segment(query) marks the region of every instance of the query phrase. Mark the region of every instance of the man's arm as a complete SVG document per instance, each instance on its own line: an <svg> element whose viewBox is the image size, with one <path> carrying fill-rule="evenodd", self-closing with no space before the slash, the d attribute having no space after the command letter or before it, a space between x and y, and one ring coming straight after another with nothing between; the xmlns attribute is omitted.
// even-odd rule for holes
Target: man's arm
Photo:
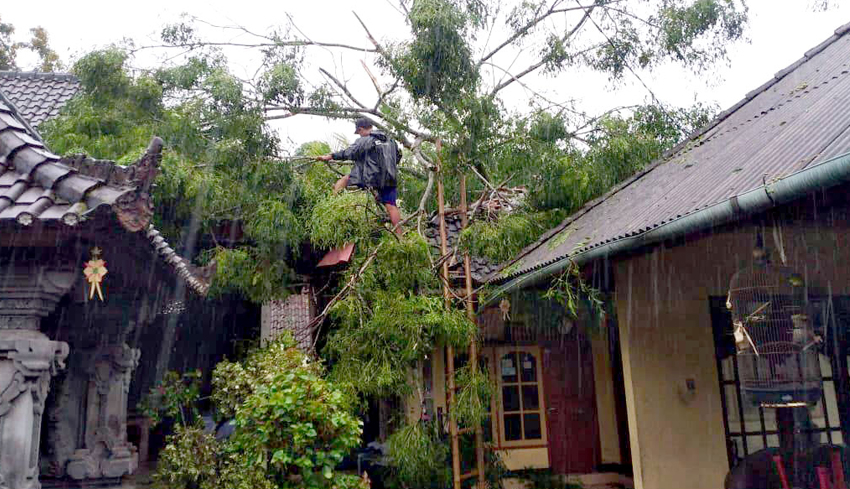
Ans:
<svg viewBox="0 0 850 489"><path fill-rule="evenodd" d="M316 159L321 161L342 160L348 160L352 161L355 160L368 150L373 141L371 137L360 137L355 142L345 149L337 152L335 152L317 157Z"/></svg>
<svg viewBox="0 0 850 489"><path fill-rule="evenodd" d="M373 137L360 137L355 142L345 149L341 151L335 152L330 155L332 160L356 160L366 153L374 143Z"/></svg>

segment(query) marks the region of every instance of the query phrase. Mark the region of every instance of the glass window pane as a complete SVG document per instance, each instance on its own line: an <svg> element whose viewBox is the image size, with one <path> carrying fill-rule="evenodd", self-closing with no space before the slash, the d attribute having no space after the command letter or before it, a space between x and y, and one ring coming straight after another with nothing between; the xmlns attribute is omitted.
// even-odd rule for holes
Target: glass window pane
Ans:
<svg viewBox="0 0 850 489"><path fill-rule="evenodd" d="M534 356L528 353L520 352L521 382L536 382L536 360Z"/></svg>
<svg viewBox="0 0 850 489"><path fill-rule="evenodd" d="M748 450L750 454L763 449L764 448L764 441L761 435L756 436L748 436L747 439Z"/></svg>
<svg viewBox="0 0 850 489"><path fill-rule="evenodd" d="M822 376L827 377L832 377L832 371L831 364L830 360L828 356L823 354L819 354L819 360L821 371Z"/></svg>
<svg viewBox="0 0 850 489"><path fill-rule="evenodd" d="M423 361L422 369L424 390L426 396L430 396L432 393L433 385L432 362L432 358L429 357Z"/></svg>
<svg viewBox="0 0 850 489"><path fill-rule="evenodd" d="M486 416L484 424L482 427L482 432L484 441L488 443L492 441L492 421L490 416Z"/></svg>
<svg viewBox="0 0 850 489"><path fill-rule="evenodd" d="M539 394L537 385L522 385L522 409L527 411L528 410L539 410Z"/></svg>
<svg viewBox="0 0 850 489"><path fill-rule="evenodd" d="M520 406L519 391L518 386L503 386L502 391L503 412L520 411Z"/></svg>
<svg viewBox="0 0 850 489"><path fill-rule="evenodd" d="M505 441L511 441L519 440L522 439L520 414L509 414L504 416Z"/></svg>
<svg viewBox="0 0 850 489"><path fill-rule="evenodd" d="M727 408L726 412L729 431L735 433L740 433L742 430L738 406L736 390L734 385L724 386L726 398L726 404Z"/></svg>
<svg viewBox="0 0 850 489"><path fill-rule="evenodd" d="M768 435L767 437L768 445L769 447L778 448L780 445L779 436L777 435Z"/></svg>
<svg viewBox="0 0 850 489"><path fill-rule="evenodd" d="M500 368L503 383L514 383L518 381L517 370L516 354L512 352L501 357Z"/></svg>
<svg viewBox="0 0 850 489"><path fill-rule="evenodd" d="M722 379L725 380L734 380L734 367L732 357L727 357L721 361L721 365Z"/></svg>
<svg viewBox="0 0 850 489"><path fill-rule="evenodd" d="M541 425L540 414L535 413L533 414L525 414L524 417L525 439L542 439Z"/></svg>
<svg viewBox="0 0 850 489"><path fill-rule="evenodd" d="M776 414L776 409L765 408L763 409L765 424L765 429L768 431L777 431Z"/></svg>
<svg viewBox="0 0 850 489"><path fill-rule="evenodd" d="M826 401L827 413L829 423L831 427L836 427L840 426L840 421L839 416L834 382L829 381L827 382L823 382L824 393L824 397Z"/></svg>
<svg viewBox="0 0 850 489"><path fill-rule="evenodd" d="M833 444L838 445L843 445L843 437L841 431L833 431L832 434Z"/></svg>

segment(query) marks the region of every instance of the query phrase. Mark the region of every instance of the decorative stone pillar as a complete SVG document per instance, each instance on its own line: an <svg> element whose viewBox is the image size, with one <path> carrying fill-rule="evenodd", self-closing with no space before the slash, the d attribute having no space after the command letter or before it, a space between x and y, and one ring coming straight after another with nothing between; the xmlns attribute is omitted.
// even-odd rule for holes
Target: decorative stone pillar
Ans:
<svg viewBox="0 0 850 489"><path fill-rule="evenodd" d="M52 341L38 330L40 319L48 315L71 286L75 277L72 273L49 271L43 267L22 267L2 270L4 275L0 284L0 489L39 489L38 466L40 434L45 401L50 385L50 379L62 365L69 349L66 343Z"/></svg>
<svg viewBox="0 0 850 489"><path fill-rule="evenodd" d="M66 468L67 475L76 480L101 479L116 479L134 472L138 466L138 454L136 448L127 441L127 401L132 373L138 365L141 350L131 348L125 345L105 347L96 353L89 372L88 390L85 405L84 447L75 451Z"/></svg>

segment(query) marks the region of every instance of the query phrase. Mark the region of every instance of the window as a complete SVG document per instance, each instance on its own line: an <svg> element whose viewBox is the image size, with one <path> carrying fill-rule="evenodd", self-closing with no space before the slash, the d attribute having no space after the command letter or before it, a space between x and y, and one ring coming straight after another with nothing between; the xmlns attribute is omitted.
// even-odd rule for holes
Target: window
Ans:
<svg viewBox="0 0 850 489"><path fill-rule="evenodd" d="M743 458L766 447L779 447L779 428L774 409L760 407L748 402L741 387L738 362L732 337L731 327L732 321L731 316L725 305L726 297L712 297L710 305L717 353L717 364L727 442L727 453L730 466L734 466ZM836 359L821 353L819 364L823 385L822 399L810 409L812 425L807 431L822 443L843 444L843 437L840 418L836 376L840 372L833 372L833 366L841 366L840 358L849 359L844 353ZM811 298L812 304L818 304L821 299ZM835 297L837 306L839 301Z"/></svg>
<svg viewBox="0 0 850 489"><path fill-rule="evenodd" d="M496 375L499 391L498 428L500 445L509 446L543 445L546 441L546 426L539 347L515 347L513 348L501 348L497 350Z"/></svg>

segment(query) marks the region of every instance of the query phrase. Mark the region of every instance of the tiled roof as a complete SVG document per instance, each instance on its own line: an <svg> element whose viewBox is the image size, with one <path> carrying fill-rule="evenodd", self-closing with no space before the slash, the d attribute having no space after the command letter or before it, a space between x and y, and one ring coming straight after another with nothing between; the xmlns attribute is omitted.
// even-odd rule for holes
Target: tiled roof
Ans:
<svg viewBox="0 0 850 489"><path fill-rule="evenodd" d="M153 211L151 199L148 192L161 158L162 139L154 138L144 156L134 165L124 167L109 161L92 159L83 155L61 158L49 151L0 90L0 226L16 228L18 233L36 223L75 227L99 210L110 209L124 229L130 232L146 231L146 238L165 262L198 293L205 294L209 286L206 279L200 271L178 256L150 224Z"/></svg>
<svg viewBox="0 0 850 489"><path fill-rule="evenodd" d="M450 255L449 261L450 271L453 277L459 278L463 272L463 256L454 252L456 243L461 231L461 216L459 212L447 212L446 217L446 225L448 246L448 250ZM486 259L473 256L471 258L471 275L474 281L481 283L485 278L496 270L498 264L492 263ZM424 233L432 247L436 249L439 254L440 247L439 224L438 217L435 215L429 220Z"/></svg>
<svg viewBox="0 0 850 489"><path fill-rule="evenodd" d="M769 81L746 95L744 99L719 115L712 123L675 148L663 158L584 207L523 251L516 259L503 265L502 270L487 278L491 282L502 282L567 258L622 239L631 238L764 185L772 181L850 151L850 78L850 23L836 30L833 36L809 51L799 60L776 74Z"/></svg>
<svg viewBox="0 0 850 489"><path fill-rule="evenodd" d="M0 71L0 89L14 105L20 115L36 128L44 121L56 116L63 105L79 91L80 84L75 76L68 74Z"/></svg>

